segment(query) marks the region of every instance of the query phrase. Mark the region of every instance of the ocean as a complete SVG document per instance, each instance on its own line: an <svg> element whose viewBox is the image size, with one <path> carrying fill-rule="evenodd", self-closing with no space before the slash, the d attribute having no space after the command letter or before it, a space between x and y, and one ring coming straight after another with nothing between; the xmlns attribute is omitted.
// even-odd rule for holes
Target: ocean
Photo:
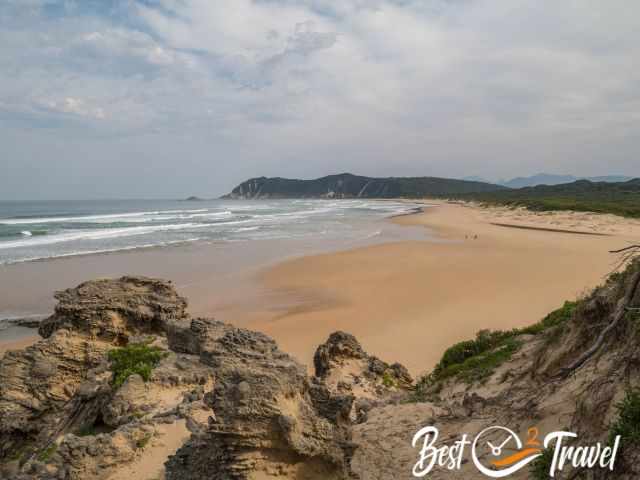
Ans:
<svg viewBox="0 0 640 480"><path fill-rule="evenodd" d="M0 265L55 258L167 246L197 242L233 242L314 237L324 237L328 239L355 240L377 235L381 232L373 220L405 212L413 206L404 202L361 200L294 200L250 201L219 200L199 201L136 200L110 200L106 201L56 201L0 202Z"/></svg>
<svg viewBox="0 0 640 480"><path fill-rule="evenodd" d="M209 298L194 291L202 284L216 292L218 297L243 299L246 293L233 275L276 262L288 257L352 248L356 246L425 237L424 229L398 226L383 219L408 212L423 205L394 201L358 200L266 200L254 201L222 200L188 201L145 200L0 202L0 284L5 285L0 290L0 341L21 338L34 332L16 324L16 320L37 321L51 313L53 306L53 292L96 277L138 274L172 279L186 296Z"/></svg>

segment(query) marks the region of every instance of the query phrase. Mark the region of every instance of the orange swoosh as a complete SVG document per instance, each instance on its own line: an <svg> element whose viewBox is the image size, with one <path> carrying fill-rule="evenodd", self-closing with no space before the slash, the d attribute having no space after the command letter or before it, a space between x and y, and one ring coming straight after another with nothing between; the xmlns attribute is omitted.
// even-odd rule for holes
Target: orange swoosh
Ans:
<svg viewBox="0 0 640 480"><path fill-rule="evenodd" d="M529 456L533 454L540 453L542 449L538 448L527 448L521 451L502 459L492 462L492 465L499 467L503 467L511 465L524 458Z"/></svg>

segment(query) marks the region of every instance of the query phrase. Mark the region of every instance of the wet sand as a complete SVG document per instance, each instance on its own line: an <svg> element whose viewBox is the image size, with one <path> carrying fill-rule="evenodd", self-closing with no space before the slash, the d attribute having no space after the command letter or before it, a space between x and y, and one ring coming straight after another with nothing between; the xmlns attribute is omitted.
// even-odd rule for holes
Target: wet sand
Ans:
<svg viewBox="0 0 640 480"><path fill-rule="evenodd" d="M52 313L55 305L54 291L74 287L84 281L99 278L112 278L124 275L141 275L171 280L180 294L188 299L190 313L194 316L212 316L231 323L242 324L244 318L257 312L286 311L310 300L271 289L259 281L257 272L288 258L348 248L380 242L426 237L424 229L417 227L409 230L380 218L376 225L379 235L346 240L328 240L324 237L284 240L267 240L228 243L198 243L162 248L144 249L97 255L78 256L0 266L0 319L13 318L46 317ZM36 339L36 331L15 327L0 330L0 349L25 338Z"/></svg>
<svg viewBox="0 0 640 480"><path fill-rule="evenodd" d="M448 242L400 242L317 256L306 257L283 263L262 273L260 281L275 291L292 292L315 300L278 316L264 311L246 325L273 336L285 350L311 365L314 348L334 330L344 330L356 335L367 350L387 361L404 363L414 374L430 370L446 348L458 341L473 337L479 329L509 329L534 323L567 300L575 299L601 283L614 266L616 257L607 252L640 237L640 224L620 217L565 213L539 215L521 210L489 209L453 204L444 204L416 215L395 218L395 222L405 225L422 225L435 231ZM526 228L507 228L491 224L496 222ZM585 231L607 235L583 235ZM581 232L576 234L566 233L572 230Z"/></svg>
<svg viewBox="0 0 640 480"><path fill-rule="evenodd" d="M521 210L442 204L418 214L394 218L392 222L402 226L427 227L435 239L396 241L323 254L302 256L274 264L274 259L287 257L291 250L285 241L261 245L260 250L244 249L241 256L234 246L205 245L11 265L0 269L0 282L11 286L0 293L0 302L41 313L53 308L52 292L92 278L139 274L172 279L181 294L189 297L191 314L212 316L237 325L262 331L274 337L282 348L310 366L315 349L332 331L343 330L355 334L368 351L387 361L404 363L414 374L430 370L447 347L485 328L506 329L534 323L566 300L574 299L601 282L614 266L616 258L607 252L640 237L640 222L610 216L565 212L537 214ZM576 232L602 233L607 235L584 235Z"/></svg>

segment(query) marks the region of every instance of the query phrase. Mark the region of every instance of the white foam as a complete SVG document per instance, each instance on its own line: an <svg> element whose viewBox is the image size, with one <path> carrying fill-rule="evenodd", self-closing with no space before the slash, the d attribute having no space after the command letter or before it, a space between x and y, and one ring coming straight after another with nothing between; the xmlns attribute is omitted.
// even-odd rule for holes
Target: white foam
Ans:
<svg viewBox="0 0 640 480"><path fill-rule="evenodd" d="M229 241L292 238L321 235L343 239L352 236L360 240L380 236L381 232L362 232L359 219L363 216L373 220L400 213L406 213L422 205L410 203L361 199L357 200L312 200L229 203L193 210L163 210L114 214L0 220L0 230L3 225L26 225L19 238L14 232L20 228L10 228L12 240L0 242L0 264L17 263L24 261L146 248L185 242L181 237L189 237L192 229L196 231L201 240ZM28 227L27 224L52 223L52 227ZM91 226L73 224L78 222L102 224ZM123 225L104 225L123 221ZM62 225L67 221L74 225Z"/></svg>
<svg viewBox="0 0 640 480"><path fill-rule="evenodd" d="M202 217L206 218L211 217L228 216L234 214L229 210L225 210L227 211L218 212L198 213L192 214L187 216L187 218L195 218Z"/></svg>
<svg viewBox="0 0 640 480"><path fill-rule="evenodd" d="M100 222L106 220L111 222L116 221L121 218L131 220L137 217L149 217L170 214L185 214L207 212L207 209L199 209L195 210L180 210L154 211L127 213L96 215L69 217L46 217L22 219L0 219L0 224L9 225L20 225L53 223L68 222Z"/></svg>
<svg viewBox="0 0 640 480"><path fill-rule="evenodd" d="M254 226L250 227L243 227L237 228L234 230L232 230L233 233L246 232L251 231L255 231L261 228L259 227L261 226Z"/></svg>
<svg viewBox="0 0 640 480"><path fill-rule="evenodd" d="M46 245L58 243L82 240L99 240L141 235L157 232L211 227L207 224L185 223L187 224L173 224L135 227L121 228L111 228L99 230L88 230L34 238L31 237L22 241L0 242L0 249L6 249Z"/></svg>
<svg viewBox="0 0 640 480"><path fill-rule="evenodd" d="M0 265L6 265L36 261L70 257L100 254L121 252L140 249L144 249L161 247L182 244L189 243L201 240L200 236L181 240L169 241L154 243L150 243L139 245L123 247L101 249L87 250L64 253L24 258L18 260L0 261Z"/></svg>

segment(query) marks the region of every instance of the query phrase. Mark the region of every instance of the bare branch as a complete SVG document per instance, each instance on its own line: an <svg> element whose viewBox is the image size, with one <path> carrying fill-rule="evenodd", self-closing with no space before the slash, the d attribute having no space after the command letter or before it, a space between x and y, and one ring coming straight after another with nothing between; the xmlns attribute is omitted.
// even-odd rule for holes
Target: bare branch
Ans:
<svg viewBox="0 0 640 480"><path fill-rule="evenodd" d="M640 283L640 269L634 273L628 289L623 298L619 301L614 313L613 319L600 333L593 346L586 351L567 367L562 368L558 375L559 377L566 378L572 372L579 368L597 352L603 344L607 336L618 324L624 317L631 302Z"/></svg>
<svg viewBox="0 0 640 480"><path fill-rule="evenodd" d="M640 249L640 245L634 245L636 244L629 246L621 249L608 251L610 252L608 253L621 253L629 250Z"/></svg>

